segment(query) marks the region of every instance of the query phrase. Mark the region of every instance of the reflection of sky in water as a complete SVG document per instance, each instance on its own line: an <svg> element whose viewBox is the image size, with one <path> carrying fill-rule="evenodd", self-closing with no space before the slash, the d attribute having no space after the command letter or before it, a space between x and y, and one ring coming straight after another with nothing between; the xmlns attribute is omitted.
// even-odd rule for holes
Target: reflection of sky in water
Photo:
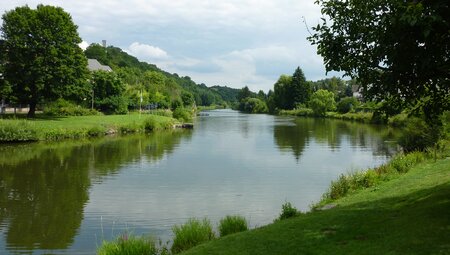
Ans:
<svg viewBox="0 0 450 255"><path fill-rule="evenodd" d="M297 125L292 117L277 117L266 115L245 115L227 111L214 111L208 117L199 117L191 138L182 140L171 152L156 160L142 157L130 162L124 162L115 173L93 184L89 192L89 200L84 209L84 218L73 244L68 253L92 252L103 237L110 238L127 230L140 234L150 234L166 240L170 239L172 225L184 223L189 217L209 217L215 226L221 217L231 214L238 214L246 217L252 226L261 226L272 222L279 215L283 201L289 201L300 210L308 210L310 204L318 200L328 187L331 180L336 179L341 173L372 166L380 164L386 160L388 152L373 151L383 142L379 132L372 131L363 138L365 146L360 147L351 133L356 130L367 132L368 126L357 124L349 124L349 132L338 128L328 132L320 129L324 125L312 123L304 136L297 136L287 133L285 138L277 136L290 132L299 132L301 125ZM297 158L293 152L293 145L303 149ZM298 144L294 143L290 137L298 137L303 140ZM4 243L0 241L0 249L4 250ZM329 132L336 132L330 139ZM326 140L333 140L332 147ZM320 131L325 135L319 138Z"/></svg>

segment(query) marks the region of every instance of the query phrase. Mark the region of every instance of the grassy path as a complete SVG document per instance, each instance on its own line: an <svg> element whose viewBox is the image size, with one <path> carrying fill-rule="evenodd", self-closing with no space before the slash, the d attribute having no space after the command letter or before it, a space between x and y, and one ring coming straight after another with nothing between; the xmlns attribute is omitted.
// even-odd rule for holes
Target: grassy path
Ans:
<svg viewBox="0 0 450 255"><path fill-rule="evenodd" d="M400 177L345 197L335 202L337 206L330 210L312 212L295 218L281 221L261 228L225 237L196 247L182 254L450 254L450 157L433 163L429 161L418 165Z"/></svg>

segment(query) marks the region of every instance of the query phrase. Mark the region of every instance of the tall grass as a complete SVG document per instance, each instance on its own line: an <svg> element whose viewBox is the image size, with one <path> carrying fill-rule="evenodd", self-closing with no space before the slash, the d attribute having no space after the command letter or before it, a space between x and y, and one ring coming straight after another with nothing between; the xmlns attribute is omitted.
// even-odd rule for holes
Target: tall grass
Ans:
<svg viewBox="0 0 450 255"><path fill-rule="evenodd" d="M324 194L321 202L317 205L312 207L316 207L321 204L324 203L341 198L354 191L374 186L381 181L392 178L400 174L406 173L414 166L424 161L429 155L425 152L414 152L406 154L399 154L392 158L390 162L376 168L365 171L360 171L345 175L341 175L338 179L332 182L328 191Z"/></svg>
<svg viewBox="0 0 450 255"><path fill-rule="evenodd" d="M38 130L34 124L26 120L4 120L0 119L0 141L4 142L21 141L35 141L39 140L38 135Z"/></svg>
<svg viewBox="0 0 450 255"><path fill-rule="evenodd" d="M224 218L220 220L219 228L219 232L221 237L231 234L240 232L248 230L248 226L247 221L244 217L236 215L232 216L229 215Z"/></svg>
<svg viewBox="0 0 450 255"><path fill-rule="evenodd" d="M113 241L103 241L102 245L97 249L97 254L100 255L155 255L159 254L159 250L156 245L153 239L144 237L138 237L131 235L126 234L119 237Z"/></svg>
<svg viewBox="0 0 450 255"><path fill-rule="evenodd" d="M200 244L211 240L215 238L210 221L206 218L202 220L191 218L186 223L179 226L175 225L172 229L174 236L173 244L171 249L172 253L176 254L189 249L195 246Z"/></svg>

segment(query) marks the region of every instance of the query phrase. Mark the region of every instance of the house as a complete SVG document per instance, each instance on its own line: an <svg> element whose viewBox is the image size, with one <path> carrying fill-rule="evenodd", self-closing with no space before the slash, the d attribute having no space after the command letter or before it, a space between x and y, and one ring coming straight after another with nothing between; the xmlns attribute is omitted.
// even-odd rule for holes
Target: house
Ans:
<svg viewBox="0 0 450 255"><path fill-rule="evenodd" d="M112 70L109 66L103 65L95 59L88 59L88 69L91 71L100 71L98 70L104 71L111 72Z"/></svg>

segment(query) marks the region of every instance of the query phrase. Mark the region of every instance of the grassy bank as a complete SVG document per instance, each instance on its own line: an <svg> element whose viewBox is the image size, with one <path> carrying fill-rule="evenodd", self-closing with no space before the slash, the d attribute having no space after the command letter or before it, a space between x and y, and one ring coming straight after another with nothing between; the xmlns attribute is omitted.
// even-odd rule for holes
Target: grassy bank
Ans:
<svg viewBox="0 0 450 255"><path fill-rule="evenodd" d="M336 207L326 210L318 210L285 220L279 221L264 227L249 231L228 236L198 246L182 254L450 254L450 158L446 155L435 162L432 158L415 155L408 159L398 158L403 162L392 163L407 173L386 173L384 180L380 179L367 188L351 190L347 194L335 199L325 196L322 204L331 202Z"/></svg>
<svg viewBox="0 0 450 255"><path fill-rule="evenodd" d="M178 122L174 119L167 116L130 114L128 115L107 115L60 117L44 117L44 116L29 120L23 119L0 119L0 142L36 141L43 140L58 140L70 138L79 138L103 136L108 134L121 133L136 133L152 131L162 129L171 129Z"/></svg>

